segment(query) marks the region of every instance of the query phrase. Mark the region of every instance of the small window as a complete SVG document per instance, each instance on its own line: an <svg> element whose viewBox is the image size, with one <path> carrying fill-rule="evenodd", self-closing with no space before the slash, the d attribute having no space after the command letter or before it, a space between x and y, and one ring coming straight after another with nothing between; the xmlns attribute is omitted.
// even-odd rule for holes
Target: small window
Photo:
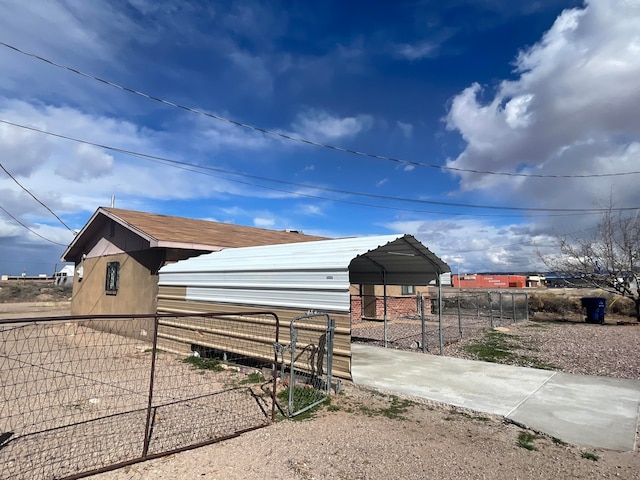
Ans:
<svg viewBox="0 0 640 480"><path fill-rule="evenodd" d="M401 288L401 294L404 295L411 295L415 293L415 287L411 285L403 285Z"/></svg>
<svg viewBox="0 0 640 480"><path fill-rule="evenodd" d="M119 276L120 262L107 262L106 277L105 290L108 295L116 295L119 287Z"/></svg>

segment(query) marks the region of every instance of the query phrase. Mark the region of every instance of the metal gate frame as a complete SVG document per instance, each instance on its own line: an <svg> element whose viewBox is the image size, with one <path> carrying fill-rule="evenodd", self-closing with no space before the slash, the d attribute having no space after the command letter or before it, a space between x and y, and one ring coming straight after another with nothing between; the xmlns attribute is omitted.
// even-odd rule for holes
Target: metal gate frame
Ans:
<svg viewBox="0 0 640 480"><path fill-rule="evenodd" d="M259 424L243 426L239 429L213 438L199 439L179 445L174 445L164 450L150 451L150 443L152 435L155 411L160 405L154 401L154 390L157 386L156 378L158 346L158 326L161 319L185 317L204 320L213 317L221 319L232 317L258 315L271 317L274 330L274 346L279 341L279 318L275 313L266 311L252 311L239 313L219 312L184 314L138 314L44 317L18 319L0 319L0 333L33 325L41 327L58 324L77 325L91 328L90 324L95 321L105 321L112 325L131 320L150 319L153 324L153 330L149 344L151 358L147 373L146 406L138 411L145 416L139 455L135 455L123 460L92 467L56 478L63 480L73 480L119 468L152 459L199 447L235 437L243 433L269 425L274 421L276 397L277 367L277 354L272 358L272 379L261 387L271 399L270 413L267 405L263 406L249 387L236 387L192 398L197 401L202 397L244 390L256 403L256 408L261 409L265 420ZM34 438L40 434L47 434L55 430L80 425L87 422L65 424L55 429L40 429L22 436L14 436L14 432L7 432L0 437L0 452L11 443L21 438ZM110 328L106 330L97 329L102 333L121 336ZM43 479L33 472L28 478ZM46 347L46 337L42 337L41 346ZM132 412L122 411L108 417ZM57 401L52 390L52 401ZM12 358L5 354L7 359ZM0 465L2 460L0 455Z"/></svg>
<svg viewBox="0 0 640 480"><path fill-rule="evenodd" d="M335 320L325 313L308 313L293 318L290 323L290 345L279 350L283 356L285 351L289 349L289 375L285 383L288 387L286 408L279 407L282 413L289 417L294 417L313 408L322 403L330 396L332 384L332 370L335 328ZM285 364L283 360L281 364L284 373Z"/></svg>

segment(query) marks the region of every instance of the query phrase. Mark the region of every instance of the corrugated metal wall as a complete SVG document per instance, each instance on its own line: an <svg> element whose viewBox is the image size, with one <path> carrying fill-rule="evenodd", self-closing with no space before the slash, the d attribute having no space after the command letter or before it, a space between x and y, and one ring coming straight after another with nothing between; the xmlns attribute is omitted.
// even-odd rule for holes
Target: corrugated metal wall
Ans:
<svg viewBox="0 0 640 480"><path fill-rule="evenodd" d="M220 350L231 349L233 353L241 353L241 342L236 342L236 346L229 346L229 338L234 337L231 329L224 335L215 332L215 326L213 321L209 332L200 328L196 333L188 318L169 322L160 322L158 333L159 348L180 354L189 355L193 344ZM187 287L180 287L163 285L159 288L158 313L173 313L240 312L250 310L265 310L264 306L252 304L246 298L246 303L240 304L222 303L210 301L187 301ZM333 375L340 378L351 379L351 353L350 344L351 337L350 318L348 313L335 312L330 315L336 322L333 364ZM286 345L290 343L289 326L292 319L308 311L300 309L266 308L276 314L280 321L280 343ZM262 353L261 358L268 360L273 358L273 339L268 335L260 335L260 328L254 328L249 351ZM319 333L315 331L306 331L302 328L299 339L312 341ZM269 326L264 326L269 331L273 330ZM243 322L242 317L237 322Z"/></svg>

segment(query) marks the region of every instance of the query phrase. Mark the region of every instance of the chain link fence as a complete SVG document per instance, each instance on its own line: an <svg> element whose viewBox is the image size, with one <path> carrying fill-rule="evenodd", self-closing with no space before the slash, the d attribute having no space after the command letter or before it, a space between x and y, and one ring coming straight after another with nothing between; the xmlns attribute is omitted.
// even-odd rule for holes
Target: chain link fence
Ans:
<svg viewBox="0 0 640 480"><path fill-rule="evenodd" d="M283 388L277 394L279 410L286 416L293 417L311 409L325 401L331 393L335 324L335 320L327 314L319 313L311 313L292 318L290 325L290 344L286 346L280 346L279 351L281 362L281 377L283 381Z"/></svg>
<svg viewBox="0 0 640 480"><path fill-rule="evenodd" d="M243 432L269 425L273 419L275 392L275 375L263 373L275 369L277 358L264 359L248 350L244 355L237 354L233 365L194 349L191 356L179 356L158 348L159 323L172 321L189 322L192 333L201 337L208 331L218 331L218 346L223 345L225 325L233 323L228 329L247 338L265 334L264 328L256 332L256 325L268 325L272 353L278 338L278 320L274 314L249 312L238 315L216 314L188 315L63 317L14 320L0 320L0 468L0 478L39 480L78 478L129 464L233 437ZM227 337L229 351L237 351L237 338ZM238 326L240 316L252 321L245 322L244 330Z"/></svg>
<svg viewBox="0 0 640 480"><path fill-rule="evenodd" d="M393 348L442 354L445 346L465 338L480 336L485 330L508 325L515 322L528 319L528 294L520 292L503 292L499 291L483 292L448 291L440 298L436 295L418 295L414 297L387 297L387 306L383 306L384 297L366 299L359 296L352 298L352 341L377 345ZM377 304L376 310L370 309L375 315L365 315L365 304Z"/></svg>

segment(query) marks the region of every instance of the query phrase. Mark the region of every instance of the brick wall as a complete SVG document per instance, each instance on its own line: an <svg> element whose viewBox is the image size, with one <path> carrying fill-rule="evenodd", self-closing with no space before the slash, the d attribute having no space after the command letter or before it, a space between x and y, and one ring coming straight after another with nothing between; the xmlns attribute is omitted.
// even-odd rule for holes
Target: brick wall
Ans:
<svg viewBox="0 0 640 480"><path fill-rule="evenodd" d="M387 319L396 319L406 317L413 317L419 315L417 308L417 300L416 296L397 296L393 297L387 296ZM379 296L375 297L363 297L355 295L351 297L351 316L352 324L361 322L363 318L363 300L366 306L375 302L375 313L374 318L379 319L384 319L384 297ZM424 296L425 310L427 313L431 311L431 303L429 297ZM371 310L367 318L372 318L373 308L370 307Z"/></svg>

